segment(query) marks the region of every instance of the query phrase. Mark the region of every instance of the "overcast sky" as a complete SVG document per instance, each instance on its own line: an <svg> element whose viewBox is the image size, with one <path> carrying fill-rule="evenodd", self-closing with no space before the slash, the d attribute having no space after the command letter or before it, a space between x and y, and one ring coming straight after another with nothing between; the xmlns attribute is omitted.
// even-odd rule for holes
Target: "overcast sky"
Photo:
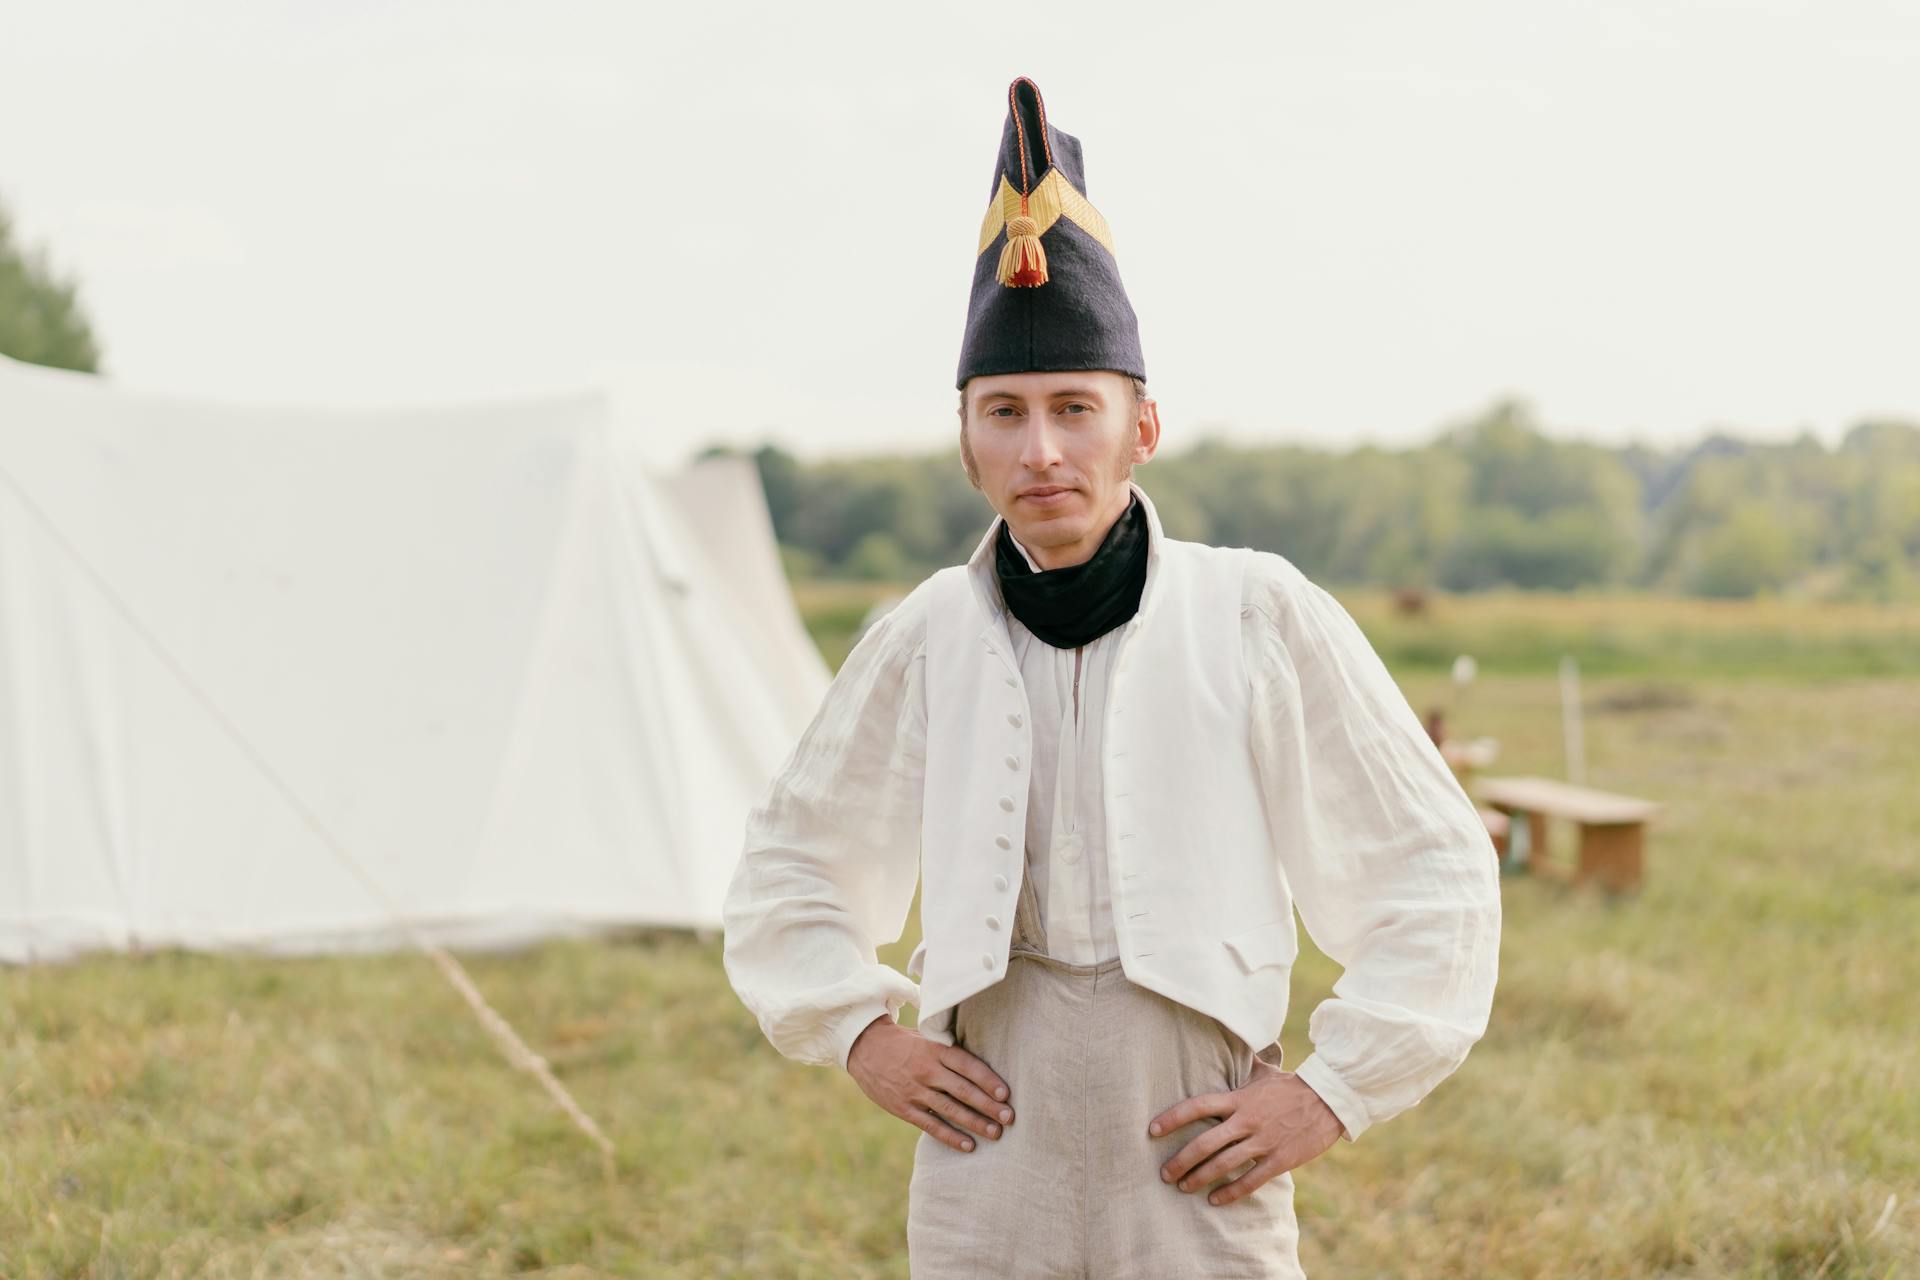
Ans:
<svg viewBox="0 0 1920 1280"><path fill-rule="evenodd" d="M953 436L953 379L975 246L1011 78L1032 75L1056 125L1084 142L1089 196L1112 225L1172 451L1203 435L1338 444L1415 441L1507 394L1529 398L1556 434L1677 443L1716 426L1767 439L1810 429L1828 441L1860 416L1920 414L1920 3L1612 0L1372 4L855 6L320 1L176 4L0 1L0 201L81 287L114 380L130 388L230 399L336 404L413 403L604 387L672 462L705 442L775 439L801 454L943 447Z"/></svg>

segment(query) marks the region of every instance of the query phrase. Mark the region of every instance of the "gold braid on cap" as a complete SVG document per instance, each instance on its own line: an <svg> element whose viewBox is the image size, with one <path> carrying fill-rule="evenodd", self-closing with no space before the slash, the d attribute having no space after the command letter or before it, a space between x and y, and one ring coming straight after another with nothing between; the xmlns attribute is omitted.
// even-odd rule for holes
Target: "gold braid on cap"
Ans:
<svg viewBox="0 0 1920 1280"><path fill-rule="evenodd" d="M1007 286L1034 287L1048 282L1049 270L1041 236L1063 215L1092 236L1113 255L1114 247L1108 223L1054 166L1044 104L1032 80L1022 77L1009 86L1008 99L1020 164L1021 187L1016 191L1005 172L983 222L977 254L984 253L1004 228L1006 239L996 270L997 283ZM1032 185L1028 163L1028 139L1016 91L1022 83L1033 91L1047 171L1043 181Z"/></svg>
<svg viewBox="0 0 1920 1280"><path fill-rule="evenodd" d="M1037 285L1047 281L1047 267L1038 238L1064 216L1114 254L1115 246L1107 221L1056 167L1024 198L1003 175L999 191L988 207L981 229L977 253L984 253L1005 230L1007 238L995 278L1003 285Z"/></svg>

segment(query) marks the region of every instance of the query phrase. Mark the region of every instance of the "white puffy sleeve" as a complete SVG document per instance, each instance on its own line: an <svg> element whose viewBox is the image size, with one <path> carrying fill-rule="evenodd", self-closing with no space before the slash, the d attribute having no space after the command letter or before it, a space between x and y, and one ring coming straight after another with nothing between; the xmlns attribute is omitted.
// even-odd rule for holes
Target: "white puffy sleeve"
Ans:
<svg viewBox="0 0 1920 1280"><path fill-rule="evenodd" d="M924 596L917 592L871 626L841 665L811 723L748 817L742 851L723 905L723 964L732 986L777 1051L804 1064L844 1066L853 1040L868 1023L919 999L917 985L876 958L876 946L899 938L918 881L926 720L924 696Z"/></svg>
<svg viewBox="0 0 1920 1280"><path fill-rule="evenodd" d="M1344 607L1282 556L1257 551L1250 559L1242 621L1254 710L1253 747L1264 787L1276 854L1309 935L1345 971L1308 1021L1313 1050L1296 1072L1342 1120L1348 1139L1414 1105L1462 1063L1487 1026L1496 979L1502 913L1497 863L1485 824L1372 646Z"/></svg>

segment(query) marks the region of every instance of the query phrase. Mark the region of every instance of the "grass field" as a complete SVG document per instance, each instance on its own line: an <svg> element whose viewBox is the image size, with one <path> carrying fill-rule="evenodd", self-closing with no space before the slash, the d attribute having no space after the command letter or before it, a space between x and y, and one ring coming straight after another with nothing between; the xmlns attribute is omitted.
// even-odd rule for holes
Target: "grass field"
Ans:
<svg viewBox="0 0 1920 1280"><path fill-rule="evenodd" d="M1418 1107L1331 1151L1296 1175L1309 1274L1330 1277L1920 1277L1920 615L1773 605L1502 597L1438 601L1426 622L1391 620L1377 597L1350 600L1418 708L1445 695L1443 667L1464 647L1482 673L1452 720L1456 732L1500 738L1499 772L1561 772L1556 663L1563 648L1584 659L1589 781L1664 802L1642 895L1615 902L1525 879L1508 880L1501 977L1490 1030L1464 1067ZM469 958L477 981L618 1140L615 1179L527 1079L508 1068L427 963L407 956L294 962L165 954L0 971L0 1277L905 1276L903 1211L916 1131L871 1106L844 1075L779 1059L730 992L715 939L656 933ZM826 652L839 656L872 588L812 588L804 599ZM1304 936L1285 1047L1299 1061L1306 1018L1336 975ZM912 936L882 952L903 964Z"/></svg>

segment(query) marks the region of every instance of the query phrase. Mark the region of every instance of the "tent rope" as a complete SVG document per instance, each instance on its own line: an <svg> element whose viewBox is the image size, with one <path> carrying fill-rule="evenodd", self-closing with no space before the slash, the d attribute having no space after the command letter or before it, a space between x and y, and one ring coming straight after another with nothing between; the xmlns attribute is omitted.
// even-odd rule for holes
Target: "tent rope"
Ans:
<svg viewBox="0 0 1920 1280"><path fill-rule="evenodd" d="M459 994L511 1064L531 1074L578 1129L600 1150L604 1174L611 1180L615 1174L615 1146L555 1075L544 1058L532 1050L507 1020L489 1004L458 959L427 937L334 835L256 747L149 630L109 583L80 552L4 466L0 466L0 478L50 537L59 545L116 611L242 751L320 841L360 883L415 948L427 957Z"/></svg>

